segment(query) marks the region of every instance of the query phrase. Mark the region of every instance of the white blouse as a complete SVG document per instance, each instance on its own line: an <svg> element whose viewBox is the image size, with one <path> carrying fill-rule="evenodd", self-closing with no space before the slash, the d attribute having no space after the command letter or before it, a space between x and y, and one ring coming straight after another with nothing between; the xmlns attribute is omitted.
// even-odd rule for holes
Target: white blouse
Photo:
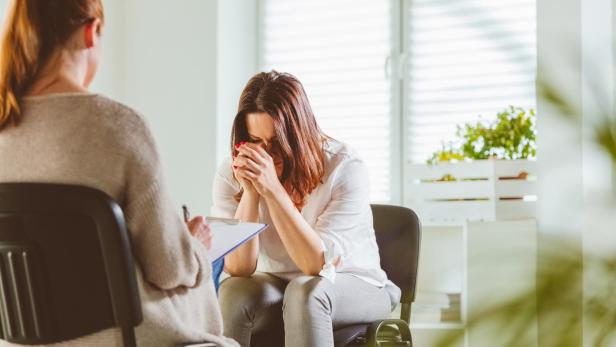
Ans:
<svg viewBox="0 0 616 347"><path fill-rule="evenodd" d="M366 166L356 152L341 142L330 140L324 145L325 159L325 173L322 184L318 185L308 197L300 214L318 234L322 240L325 254L325 264L319 275L334 282L336 273L348 273L378 287L386 286L393 305L398 304L400 297L400 289L387 279L385 272L380 268L380 257L373 227L373 220L369 198L369 178ZM288 254L273 224L265 203L261 202L259 208L260 222L268 224L268 228L260 234L260 252L257 265L257 271L270 273L288 279L301 275L301 272ZM235 180L231 166L231 160L229 157L219 168L214 181L212 215L218 217L233 218L238 205L234 197L240 190L240 184ZM336 268L333 263L339 255L341 260Z"/></svg>

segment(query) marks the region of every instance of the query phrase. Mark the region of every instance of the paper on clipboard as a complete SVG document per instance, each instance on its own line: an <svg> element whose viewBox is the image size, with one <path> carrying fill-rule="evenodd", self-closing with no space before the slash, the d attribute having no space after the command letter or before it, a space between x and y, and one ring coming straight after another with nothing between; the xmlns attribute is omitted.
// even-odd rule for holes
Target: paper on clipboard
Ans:
<svg viewBox="0 0 616 347"><path fill-rule="evenodd" d="M229 253L267 228L268 224L252 223L247 223L243 222L237 223L229 223L222 220L207 220L212 234L212 245L209 252L211 261L213 262L217 261Z"/></svg>

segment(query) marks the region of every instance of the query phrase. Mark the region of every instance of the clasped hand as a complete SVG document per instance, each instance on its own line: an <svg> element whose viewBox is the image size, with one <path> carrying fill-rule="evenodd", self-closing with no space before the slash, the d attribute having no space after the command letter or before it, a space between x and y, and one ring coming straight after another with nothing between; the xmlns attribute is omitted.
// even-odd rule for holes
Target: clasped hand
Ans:
<svg viewBox="0 0 616 347"><path fill-rule="evenodd" d="M243 142L235 146L238 153L233 162L233 167L236 177L246 192L251 193L257 193L264 197L270 197L275 195L281 193L284 189L278 177L275 164L273 159L265 149L255 144Z"/></svg>

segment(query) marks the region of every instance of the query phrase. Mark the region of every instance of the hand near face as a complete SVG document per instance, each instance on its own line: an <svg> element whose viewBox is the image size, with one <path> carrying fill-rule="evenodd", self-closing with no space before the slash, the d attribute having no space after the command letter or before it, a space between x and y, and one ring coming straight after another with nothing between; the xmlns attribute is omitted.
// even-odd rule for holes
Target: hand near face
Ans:
<svg viewBox="0 0 616 347"><path fill-rule="evenodd" d="M245 143L236 148L239 154L236 159L237 165L237 175L248 180L260 195L266 197L281 193L284 189L279 179L273 158L260 146L250 143Z"/></svg>
<svg viewBox="0 0 616 347"><path fill-rule="evenodd" d="M234 156L233 158L232 167L235 178L239 182L245 193L250 194L258 194L258 193L252 183L248 178L243 170L239 169L246 164L246 159L242 156Z"/></svg>

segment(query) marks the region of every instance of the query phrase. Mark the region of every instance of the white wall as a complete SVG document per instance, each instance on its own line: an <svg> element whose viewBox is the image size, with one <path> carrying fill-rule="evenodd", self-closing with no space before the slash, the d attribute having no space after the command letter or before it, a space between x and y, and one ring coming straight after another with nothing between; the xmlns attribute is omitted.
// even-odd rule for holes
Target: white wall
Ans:
<svg viewBox="0 0 616 347"><path fill-rule="evenodd" d="M604 106L610 113L614 102L614 11L613 0L539 0L538 5L538 32L539 78L551 81L570 103L581 110L581 117L574 119L566 119L544 99L538 99L538 114L540 182L538 217L542 233L566 235L579 246L580 253L587 257L597 253L601 249L616 249L616 238L613 232L615 205L609 205L613 188L613 169L606 154L594 144L594 129L599 119L599 105ZM588 345L592 330L586 325L583 332L579 331L580 343ZM562 285L577 286L582 289L593 285L580 273L578 283L568 283ZM582 299L584 294L580 291L579 305L569 305L569 309L578 311L582 317ZM539 252L549 249L549 240L540 239ZM540 302L540 329L543 335L550 334L550 327L542 325L541 314Z"/></svg>
<svg viewBox="0 0 616 347"><path fill-rule="evenodd" d="M539 197L537 213L540 233L537 251L542 254L550 249L551 240L544 235L557 234L569 237L582 250L581 239L583 204L583 192L582 119L565 119L547 100L538 96L538 133ZM581 49L582 45L581 28L581 0L540 0L537 4L538 81L550 83L574 105L580 107L582 103ZM551 309L538 300L539 346L544 345L544 336L549 336L552 322L544 320L542 311ZM582 293L576 306L567 301L568 309L582 314ZM582 277L580 272L579 281L565 285L581 287ZM582 344L582 330L573 332ZM539 256L538 267L541 271L545 265Z"/></svg>
<svg viewBox="0 0 616 347"><path fill-rule="evenodd" d="M538 97L538 162L540 170L538 211L540 227L543 232L579 232L581 225L581 217L583 197L582 150L582 132L581 119L573 120L566 119L545 100ZM537 16L538 20L538 79L551 83L574 105L581 106L582 98L581 69L581 20L580 16L581 0L540 0L538 4Z"/></svg>
<svg viewBox="0 0 616 347"><path fill-rule="evenodd" d="M613 175L614 171L611 160L594 142L594 131L600 122L604 121L603 115L607 112L613 116L614 104L614 12L615 8L613 0L585 0L582 9L582 77L586 82L583 87L584 141L583 151L584 203L585 208L583 238L583 250L586 262L597 256L612 256L616 250L616 236L613 229L616 224L616 205L613 201L614 197ZM594 346L593 340L599 330L596 323L584 313L583 338L584 346ZM597 275L589 270L584 270L584 298L588 300L596 285ZM607 345L612 345L616 342L613 337Z"/></svg>
<svg viewBox="0 0 616 347"><path fill-rule="evenodd" d="M4 13L8 4L8 0L0 0L0 23L3 23L4 15Z"/></svg>
<svg viewBox="0 0 616 347"><path fill-rule="evenodd" d="M125 26L127 22L127 2L122 0L104 0L105 20L102 39L102 57L97 75L91 86L91 90L95 92L100 92L116 100L126 102L126 63L127 43L125 34L126 30Z"/></svg>
<svg viewBox="0 0 616 347"><path fill-rule="evenodd" d="M582 77L584 82L582 95L584 120L584 147L583 151L584 161L584 199L586 204L592 204L603 203L611 198L613 169L611 161L601 148L596 145L594 131L604 119L604 112L613 113L614 91L614 36L613 31L614 13L613 0L588 0L583 2L582 11Z"/></svg>
<svg viewBox="0 0 616 347"><path fill-rule="evenodd" d="M103 64L93 89L114 97L141 112L150 122L161 149L170 187L177 204L187 203L195 213L208 213L211 205L211 186L215 171L222 158L228 156L230 127L237 108L238 99L245 82L256 72L257 28L256 22L257 0L184 0L180 2L167 0L105 0L107 23L105 31Z"/></svg>
<svg viewBox="0 0 616 347"><path fill-rule="evenodd" d="M538 31L539 81L548 81L575 107L580 111L579 117L572 119L561 114L544 99L539 98L538 139L540 182L539 221L544 232L570 232L579 234L583 228L585 211L595 205L607 202L611 199L613 172L609 158L595 143L595 130L601 120L602 110L613 113L614 93L614 13L613 0L538 0Z"/></svg>
<svg viewBox="0 0 616 347"><path fill-rule="evenodd" d="M230 142L230 133L233 119L236 114L240 94L249 78L256 73L258 68L257 63L258 27L257 20L258 0L220 0L218 4L218 49L217 108L217 163L229 156Z"/></svg>
<svg viewBox="0 0 616 347"><path fill-rule="evenodd" d="M126 40L125 95L126 102L140 111L149 119L161 149L171 189L177 204L187 203L195 213L207 213L210 204L211 188L215 164L216 110L216 46L217 4L215 0L184 0L180 2L165 0L133 0L126 3L126 28L122 39Z"/></svg>
<svg viewBox="0 0 616 347"><path fill-rule="evenodd" d="M211 186L217 163L216 155L221 131L217 131L217 101L222 100L224 114L230 114L223 101L237 100L235 93L238 81L233 75L245 65L251 66L247 59L247 48L235 58L224 43L226 35L232 37L235 33L231 4L220 0L221 8L229 22L219 22L219 2L215 0L184 0L180 2L167 0L106 0L105 4L108 21L104 39L105 55L94 89L114 97L137 109L149 120L161 150L171 191L177 205L188 204L193 212L207 214L211 205ZM219 70L219 59L229 57L228 64L222 64L226 70ZM243 44L241 35L235 35L233 43L238 47ZM230 77L222 79L221 71ZM242 8L238 2L236 9Z"/></svg>

